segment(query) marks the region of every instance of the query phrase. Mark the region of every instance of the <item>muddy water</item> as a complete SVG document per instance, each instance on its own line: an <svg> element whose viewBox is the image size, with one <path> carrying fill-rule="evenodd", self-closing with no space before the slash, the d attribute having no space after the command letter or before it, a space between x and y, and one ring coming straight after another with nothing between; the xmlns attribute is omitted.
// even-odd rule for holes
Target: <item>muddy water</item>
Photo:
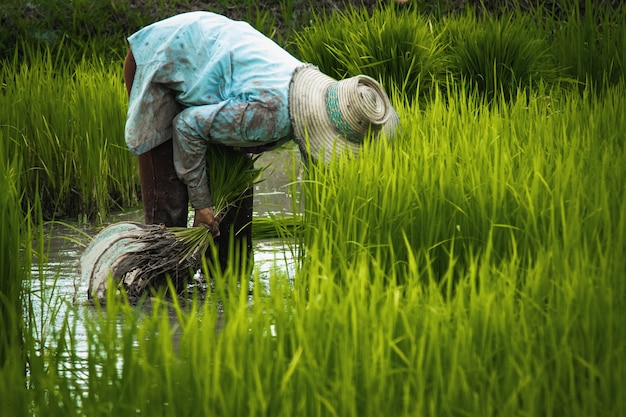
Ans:
<svg viewBox="0 0 626 417"><path fill-rule="evenodd" d="M54 334L59 331L65 318L76 325L72 332L73 343L76 349L74 357L68 367L79 378L87 357L87 338L84 323L88 316L95 313L95 309L87 300L87 282L80 281L80 256L90 237L95 235L98 230L69 222L67 225L55 224L46 229L48 256L45 264L34 263L32 267L33 277L29 291L33 306L31 316L39 339L45 344L53 343ZM268 167L263 171L262 181L255 187L254 200L254 216L280 215L293 213L298 208L293 206L293 199L291 194L294 168L301 171L297 157L292 149L264 153L257 162L257 166ZM270 240L254 240L255 271L261 278L261 282L266 282L271 270L280 270L293 277L295 263L291 249L284 241ZM141 208L110 216L110 223L121 221L143 221Z"/></svg>

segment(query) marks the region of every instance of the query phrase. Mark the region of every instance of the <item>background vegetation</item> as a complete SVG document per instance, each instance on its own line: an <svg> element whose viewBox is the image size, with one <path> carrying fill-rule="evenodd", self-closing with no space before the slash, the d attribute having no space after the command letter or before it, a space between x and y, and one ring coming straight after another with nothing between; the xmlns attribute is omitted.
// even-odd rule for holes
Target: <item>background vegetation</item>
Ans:
<svg viewBox="0 0 626 417"><path fill-rule="evenodd" d="M105 310L76 305L76 313L34 329L30 275L32 264L45 263L43 217L70 216L106 222L108 211L136 204L136 168L121 138L125 105L120 59L126 48L119 35L157 18L140 7L161 15L192 7L191 2L126 3L94 2L7 3L1 13L16 13L9 23L29 29L1 35L11 41L1 67L0 163L1 263L5 279L0 282L0 406L7 415L177 415L464 415L622 416L626 406L621 390L625 382L626 312L626 128L624 72L626 10L615 2L499 2L484 2L487 10L467 8L467 2L411 2L337 11L326 1L315 12L295 11L299 1L224 7L233 13L251 13L252 21L299 56L338 77L366 71L386 84L404 127L396 142L367 146L358 159L336 159L327 167L312 164L300 186L305 221L295 239L286 240L298 256L295 277L279 270L272 272L268 292L255 276L253 298L237 288L237 270L227 270L205 302L182 306L156 297L139 308L111 298ZM24 10L38 11L38 26ZM61 27L45 38L45 27Z"/></svg>
<svg viewBox="0 0 626 417"><path fill-rule="evenodd" d="M534 15L539 14L549 18L557 24L570 20L572 13L599 23L597 13L606 14L620 8L620 0L603 0L591 2L587 0L315 0L268 0L261 2L246 0L235 2L227 0L59 0L5 0L0 7L0 59L13 56L16 45L23 45L52 48L53 52L59 49L76 49L78 53L93 54L117 58L120 51L126 50L125 38L141 27L158 20L178 13L195 10L207 10L223 14L231 18L247 20L262 32L283 44L295 33L308 26L315 20L323 20L339 11L357 9L374 10L378 5L393 6L398 9L414 9L427 16L438 19L474 10L480 15L496 15L516 11ZM576 36L586 36L590 34L583 32ZM589 52L594 49L588 44Z"/></svg>
<svg viewBox="0 0 626 417"><path fill-rule="evenodd" d="M364 73L379 79L394 98L424 107L439 94L446 96L461 83L469 94L475 90L487 103L501 96L508 100L516 96L519 90L555 85L563 89L576 89L594 94L623 80L626 68L625 32L621 23L625 13L623 7L558 7L552 3L541 8L507 6L510 14L485 14L478 9L451 8L452 14L434 15L434 3L383 3L381 8L368 4L360 8L325 14L318 8L307 13L308 20L295 17L305 13L301 3L284 1L266 5L267 10L282 9L271 20L253 21L281 42L303 61L315 63L323 71L337 78ZM126 103L121 72L122 58L127 48L125 37L132 32L131 23L139 27L155 18L154 13L165 15L190 7L190 3L158 3L149 13L141 14L143 5L103 2L44 2L2 6L9 11L37 8L41 13L8 20L23 29L2 36L18 36L0 67L2 83L0 126L8 140L7 150L18 155L31 172L24 184L26 202L31 204L34 194L40 195L46 218L80 218L102 222L110 211L136 204L138 192L136 162L125 149L123 131ZM29 38L53 22L60 22L54 40L44 42ZM285 16L288 8L302 28L290 30L276 23L277 16ZM259 17L251 3L227 8L231 14L242 15L244 10ZM119 13L117 21L98 9L115 6ZM72 19L51 18L61 11ZM42 12L46 8L61 8L55 12ZM336 5L326 5L332 11Z"/></svg>

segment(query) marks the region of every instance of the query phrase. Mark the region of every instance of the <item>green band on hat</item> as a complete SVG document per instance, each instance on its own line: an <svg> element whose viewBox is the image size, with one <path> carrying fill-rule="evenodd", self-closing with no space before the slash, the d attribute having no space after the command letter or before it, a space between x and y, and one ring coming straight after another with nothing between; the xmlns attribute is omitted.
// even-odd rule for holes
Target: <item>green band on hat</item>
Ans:
<svg viewBox="0 0 626 417"><path fill-rule="evenodd" d="M337 89L337 82L328 88L326 92L326 110L330 120L336 128L339 133L345 137L349 142L360 143L363 141L363 135L351 128L349 124L343 116L339 105L339 101Z"/></svg>

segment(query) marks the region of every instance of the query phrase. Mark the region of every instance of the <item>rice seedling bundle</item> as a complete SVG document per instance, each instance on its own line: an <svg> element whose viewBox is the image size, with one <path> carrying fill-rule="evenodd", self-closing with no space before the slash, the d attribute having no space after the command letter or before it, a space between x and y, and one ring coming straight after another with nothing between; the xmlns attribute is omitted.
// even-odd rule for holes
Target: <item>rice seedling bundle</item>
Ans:
<svg viewBox="0 0 626 417"><path fill-rule="evenodd" d="M167 228L162 225L147 225L131 222L122 222L112 224L96 235L81 257L82 280L89 282L88 298L105 301L110 275L119 283L129 297L137 299L149 289L164 288L170 280L176 293L181 293L186 289L191 277L202 267L202 260L213 243L213 236L210 229L204 227L184 228L175 227ZM214 211L217 218L221 219L230 208L235 205L258 180L262 170L254 167L255 158L250 158L246 154L233 151L218 145L209 145L207 151L207 174L209 178Z"/></svg>

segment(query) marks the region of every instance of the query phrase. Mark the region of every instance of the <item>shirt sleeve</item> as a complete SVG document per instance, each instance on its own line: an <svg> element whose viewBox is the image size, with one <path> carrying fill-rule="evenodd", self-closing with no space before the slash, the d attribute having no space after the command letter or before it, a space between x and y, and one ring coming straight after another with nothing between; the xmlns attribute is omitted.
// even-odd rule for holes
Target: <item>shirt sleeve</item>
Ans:
<svg viewBox="0 0 626 417"><path fill-rule="evenodd" d="M174 121L174 164L178 177L187 185L190 202L195 209L199 209L211 206L212 200L210 195L206 164L211 162L205 159L208 142L232 146L249 147L261 145L278 140L276 124L276 111L271 104L253 101L249 102L234 99L230 99L217 104L188 107L177 115Z"/></svg>

